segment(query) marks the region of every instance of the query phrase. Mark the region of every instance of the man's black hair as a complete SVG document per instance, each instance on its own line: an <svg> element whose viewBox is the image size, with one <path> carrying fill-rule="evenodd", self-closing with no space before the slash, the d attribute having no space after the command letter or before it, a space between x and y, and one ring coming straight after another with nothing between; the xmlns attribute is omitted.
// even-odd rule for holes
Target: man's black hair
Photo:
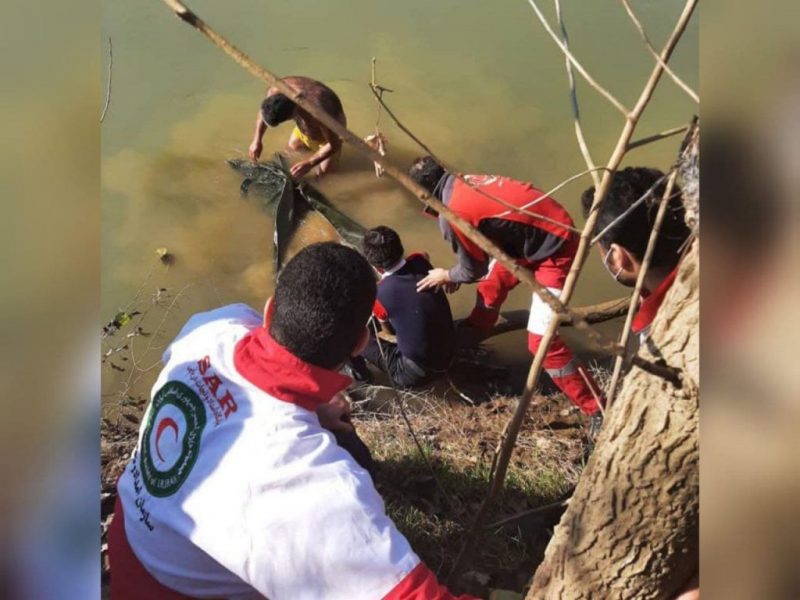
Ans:
<svg viewBox="0 0 800 600"><path fill-rule="evenodd" d="M369 263L373 266L380 269L387 269L395 265L403 258L404 250L402 243L399 236L395 230L385 226L379 226L367 231L364 236L362 244L363 252Z"/></svg>
<svg viewBox="0 0 800 600"><path fill-rule="evenodd" d="M282 93L276 93L266 98L261 105L261 114L264 121L268 126L273 127L291 118L295 108L295 103Z"/></svg>
<svg viewBox="0 0 800 600"><path fill-rule="evenodd" d="M323 368L334 368L346 360L357 344L372 311L376 294L375 274L367 262L357 251L334 242L323 242L308 246L290 260L279 275L273 301L275 308L268 328L273 338L301 360Z"/></svg>
<svg viewBox="0 0 800 600"><path fill-rule="evenodd" d="M429 155L428 156L420 157L414 160L408 171L409 176L417 183L432 193L446 172L442 165Z"/></svg>
<svg viewBox="0 0 800 600"><path fill-rule="evenodd" d="M665 174L657 169L641 167L629 167L616 173L608 193L602 205L593 234L602 231L651 189L648 198L606 232L599 241L607 248L615 243L623 247L641 261L644 256L652 227L667 185ZM674 185L651 261L653 267L674 269L680 258L679 252L691 232L685 222L685 212L681 197L681 190ZM581 201L584 217L588 217L593 201L595 188L591 187L582 194Z"/></svg>

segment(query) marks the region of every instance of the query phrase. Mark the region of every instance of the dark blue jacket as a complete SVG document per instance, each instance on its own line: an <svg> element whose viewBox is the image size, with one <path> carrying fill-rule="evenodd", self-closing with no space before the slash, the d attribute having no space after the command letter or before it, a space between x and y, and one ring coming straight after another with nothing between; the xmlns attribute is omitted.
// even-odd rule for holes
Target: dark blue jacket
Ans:
<svg viewBox="0 0 800 600"><path fill-rule="evenodd" d="M402 354L426 369L443 370L449 368L455 349L455 333L450 306L445 293L431 289L420 292L415 291L417 284L433 267L423 254L412 254L407 257L404 265L396 271L384 275L378 285L374 314L380 321L388 321L396 333L398 347Z"/></svg>

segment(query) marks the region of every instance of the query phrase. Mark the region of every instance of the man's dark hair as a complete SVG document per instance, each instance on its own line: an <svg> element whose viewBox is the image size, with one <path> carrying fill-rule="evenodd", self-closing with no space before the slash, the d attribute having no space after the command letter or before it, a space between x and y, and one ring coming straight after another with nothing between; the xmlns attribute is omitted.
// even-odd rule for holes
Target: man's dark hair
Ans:
<svg viewBox="0 0 800 600"><path fill-rule="evenodd" d="M432 193L446 172L442 165L429 155L415 159L408 171L409 176L417 183Z"/></svg>
<svg viewBox="0 0 800 600"><path fill-rule="evenodd" d="M373 308L376 292L375 274L367 262L357 251L334 242L323 242L307 246L289 261L279 275L273 300L274 310L269 326L270 333L275 340L303 361L325 368L333 368L345 361L358 343Z"/></svg>
<svg viewBox="0 0 800 600"><path fill-rule="evenodd" d="M264 121L268 126L273 127L291 118L296 105L288 97L281 93L276 93L266 98L261 105L261 114Z"/></svg>
<svg viewBox="0 0 800 600"><path fill-rule="evenodd" d="M364 236L362 244L363 252L369 263L373 266L380 269L387 269L398 263L403 257L404 253L404 249L399 236L395 230L385 226L379 226L367 231Z"/></svg>
<svg viewBox="0 0 800 600"><path fill-rule="evenodd" d="M659 169L640 167L629 167L616 173L608 193L602 205L593 234L595 235L607 227L649 191L648 198L604 233L600 240L606 248L615 243L625 248L639 260L643 259L660 202L666 190L667 178ZM674 268L680 259L679 252L690 233L684 217L685 212L680 189L674 185L651 261L652 266L659 268ZM588 217L594 198L595 188L591 187L583 192L581 199L584 217Z"/></svg>

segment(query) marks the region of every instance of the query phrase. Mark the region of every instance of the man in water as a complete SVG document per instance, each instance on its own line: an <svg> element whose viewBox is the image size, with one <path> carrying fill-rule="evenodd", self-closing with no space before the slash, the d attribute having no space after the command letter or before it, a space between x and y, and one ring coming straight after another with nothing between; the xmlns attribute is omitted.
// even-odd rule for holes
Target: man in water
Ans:
<svg viewBox="0 0 800 600"><path fill-rule="evenodd" d="M288 142L288 148L298 151L304 150L314 152L311 156L294 164L291 169L292 178L299 179L315 167L317 176L321 176L334 169L341 152L342 142L337 135L274 87L269 87L258 113L253 140L249 148L249 155L252 160L258 160L262 151L262 138L268 127L274 127L288 120L294 120L295 126ZM325 111L346 127L346 119L341 102L335 92L321 82L306 77L290 76L282 79L284 83L300 94L308 101Z"/></svg>
<svg viewBox="0 0 800 600"><path fill-rule="evenodd" d="M565 208L528 183L493 175L474 175L456 176L449 173L431 156L416 159L409 171L410 177L440 200L453 211L469 222L535 276L536 280L556 296L560 294L576 252L579 240L572 228L572 220ZM491 260L487 254L440 215L439 226L444 238L450 242L459 262L450 269L434 268L417 285L418 290L464 283L478 282L476 304L465 324L485 332L491 329L509 292L519 284L519 280L501 264ZM589 372L578 361L561 338L556 336L549 346L543 366L553 381L576 406L589 417L590 437L594 438L602 423L602 394ZM538 295L533 294L528 325L528 347L534 355L553 317L553 312ZM506 204L527 211L521 213L499 203L483 194L502 199Z"/></svg>
<svg viewBox="0 0 800 600"><path fill-rule="evenodd" d="M115 600L201 598L333 599L364 600L390 599L455 600L418 557L387 515L371 476L336 441L332 431L352 430L348 409L339 395L352 381L338 372L346 359L362 352L369 338L366 326L374 305L376 289L374 270L355 250L332 242L309 245L286 264L263 314L239 303L193 316L164 353L165 364L153 388L153 396L142 423L138 444L117 486L119 494L109 536L109 554L113 572L111 595Z"/></svg>

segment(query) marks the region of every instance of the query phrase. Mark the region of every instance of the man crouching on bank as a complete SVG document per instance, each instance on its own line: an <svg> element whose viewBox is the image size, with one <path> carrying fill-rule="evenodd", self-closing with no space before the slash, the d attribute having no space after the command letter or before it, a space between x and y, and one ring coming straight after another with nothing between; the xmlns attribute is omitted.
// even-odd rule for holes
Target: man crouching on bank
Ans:
<svg viewBox="0 0 800 600"><path fill-rule="evenodd" d="M346 360L362 351L369 339L366 325L373 308L377 287L372 269L356 251L334 243L320 243L302 250L284 268L263 316L242 303L193 316L166 351L140 433L139 442L118 484L119 496L109 536L113 599L220 598L320 599L453 598L416 555L387 515L370 476L336 440L330 430L351 429L348 408L339 395L352 380L336 372Z"/></svg>

